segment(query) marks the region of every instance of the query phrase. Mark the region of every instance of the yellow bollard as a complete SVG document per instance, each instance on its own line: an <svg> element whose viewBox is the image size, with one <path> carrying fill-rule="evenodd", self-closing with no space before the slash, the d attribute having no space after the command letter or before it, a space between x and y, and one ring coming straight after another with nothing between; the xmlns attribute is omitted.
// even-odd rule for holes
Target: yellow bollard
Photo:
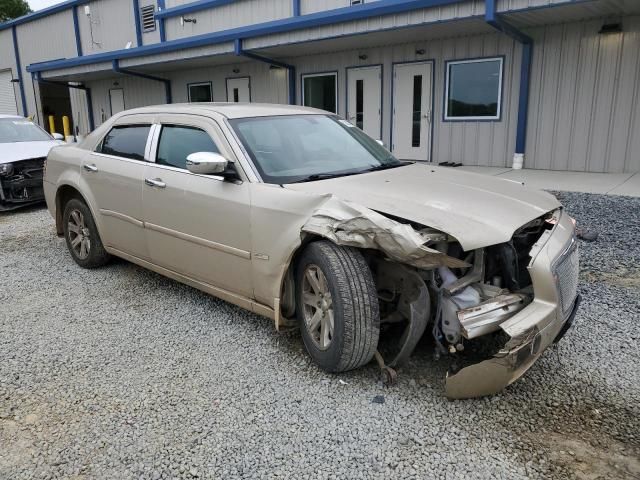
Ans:
<svg viewBox="0 0 640 480"><path fill-rule="evenodd" d="M50 115L48 118L49 122L50 133L52 134L56 133L55 128L55 121L54 116Z"/></svg>
<svg viewBox="0 0 640 480"><path fill-rule="evenodd" d="M66 141L68 137L72 136L71 135L70 125L69 118L68 116L64 116L62 117L63 129L63 133Z"/></svg>

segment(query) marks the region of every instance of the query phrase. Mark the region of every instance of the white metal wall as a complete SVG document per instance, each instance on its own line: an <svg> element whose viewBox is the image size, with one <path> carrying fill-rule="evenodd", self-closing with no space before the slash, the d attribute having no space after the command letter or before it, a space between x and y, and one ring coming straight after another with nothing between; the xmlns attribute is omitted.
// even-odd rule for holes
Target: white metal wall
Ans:
<svg viewBox="0 0 640 480"><path fill-rule="evenodd" d="M125 47L129 41L133 47L137 46L132 0L97 0L87 4L90 9L90 17L85 15L83 6L78 7L78 14L79 26L83 55L87 55L126 48ZM66 27L73 33L73 22Z"/></svg>
<svg viewBox="0 0 640 480"><path fill-rule="evenodd" d="M623 19L623 32L605 35L597 33L604 21L596 20L537 28L530 31L535 41L525 166L529 168L603 172L632 172L640 170L640 15Z"/></svg>

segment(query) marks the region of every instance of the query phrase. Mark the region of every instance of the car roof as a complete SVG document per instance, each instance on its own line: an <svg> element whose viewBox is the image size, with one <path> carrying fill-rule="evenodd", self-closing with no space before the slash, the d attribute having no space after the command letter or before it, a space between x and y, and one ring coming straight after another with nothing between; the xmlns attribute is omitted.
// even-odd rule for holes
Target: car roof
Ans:
<svg viewBox="0 0 640 480"><path fill-rule="evenodd" d="M0 114L0 118L4 118L19 119L24 119L27 117L24 117L16 115L12 115Z"/></svg>
<svg viewBox="0 0 640 480"><path fill-rule="evenodd" d="M292 105L257 103L184 103L180 104L172 104L143 107L125 111L121 114L142 114L175 113L207 115L205 114L215 113L231 119L236 118L241 118L265 116L317 114L327 114L328 112L314 108Z"/></svg>

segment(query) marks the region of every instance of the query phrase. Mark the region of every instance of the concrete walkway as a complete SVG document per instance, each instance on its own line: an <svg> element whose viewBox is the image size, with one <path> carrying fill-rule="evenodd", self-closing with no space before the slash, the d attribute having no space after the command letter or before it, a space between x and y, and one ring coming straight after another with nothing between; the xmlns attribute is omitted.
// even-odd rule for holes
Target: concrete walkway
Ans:
<svg viewBox="0 0 640 480"><path fill-rule="evenodd" d="M464 166L456 168L473 172L497 176L525 183L532 188L550 190L567 191L640 197L640 172L634 173L591 173L526 169L516 170L508 168L490 167Z"/></svg>

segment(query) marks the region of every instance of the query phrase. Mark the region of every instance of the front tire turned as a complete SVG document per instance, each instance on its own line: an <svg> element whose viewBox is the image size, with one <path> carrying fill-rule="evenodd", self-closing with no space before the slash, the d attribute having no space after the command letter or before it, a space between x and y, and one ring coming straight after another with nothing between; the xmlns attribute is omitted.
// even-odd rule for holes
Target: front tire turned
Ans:
<svg viewBox="0 0 640 480"><path fill-rule="evenodd" d="M380 326L379 307L376 289L371 271L361 252L354 248L338 246L328 241L323 240L309 244L301 256L296 268L296 295L297 315L306 349L317 364L323 369L332 373L341 372L357 368L368 363L373 357L377 349Z"/></svg>
<svg viewBox="0 0 640 480"><path fill-rule="evenodd" d="M85 202L77 198L73 198L65 204L63 215L63 229L67 247L74 261L80 266L87 269L100 267L106 264L110 259L109 253L105 250L100 238L96 225L90 210Z"/></svg>

